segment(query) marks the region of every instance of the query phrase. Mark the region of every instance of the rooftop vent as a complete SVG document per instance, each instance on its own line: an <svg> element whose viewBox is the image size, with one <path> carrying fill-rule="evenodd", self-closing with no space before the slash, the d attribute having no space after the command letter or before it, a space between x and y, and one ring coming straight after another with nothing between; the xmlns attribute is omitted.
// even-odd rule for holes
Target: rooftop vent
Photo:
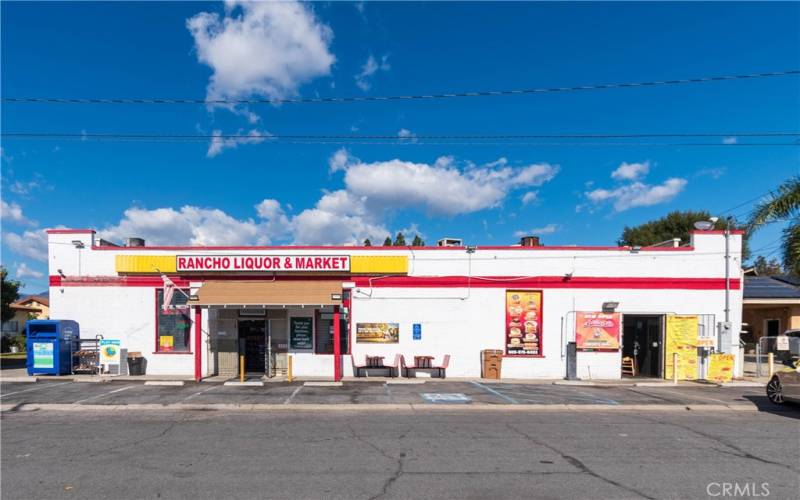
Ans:
<svg viewBox="0 0 800 500"><path fill-rule="evenodd" d="M437 246L442 247L459 247L463 246L463 240L458 238L443 238L437 241Z"/></svg>
<svg viewBox="0 0 800 500"><path fill-rule="evenodd" d="M520 241L520 245L523 247L536 247L541 246L540 239L538 236L523 236Z"/></svg>
<svg viewBox="0 0 800 500"><path fill-rule="evenodd" d="M145 240L142 238L135 237L131 237L126 239L125 244L126 247L144 247L145 245Z"/></svg>

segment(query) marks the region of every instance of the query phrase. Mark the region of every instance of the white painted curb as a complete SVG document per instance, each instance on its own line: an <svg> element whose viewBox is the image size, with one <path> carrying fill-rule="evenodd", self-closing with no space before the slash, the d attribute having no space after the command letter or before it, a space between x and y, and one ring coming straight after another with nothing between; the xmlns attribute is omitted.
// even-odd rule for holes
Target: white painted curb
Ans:
<svg viewBox="0 0 800 500"><path fill-rule="evenodd" d="M184 385L184 381L146 381L143 385L150 386L182 386Z"/></svg>
<svg viewBox="0 0 800 500"><path fill-rule="evenodd" d="M324 381L314 382L310 381L308 382L304 382L303 386L318 387L339 387L343 386L343 382L328 382Z"/></svg>
<svg viewBox="0 0 800 500"><path fill-rule="evenodd" d="M38 377L0 377L0 383L34 383L38 381Z"/></svg>
<svg viewBox="0 0 800 500"><path fill-rule="evenodd" d="M228 381L223 384L226 386L258 386L263 387L265 382L261 381L246 381L242 382L238 381Z"/></svg>

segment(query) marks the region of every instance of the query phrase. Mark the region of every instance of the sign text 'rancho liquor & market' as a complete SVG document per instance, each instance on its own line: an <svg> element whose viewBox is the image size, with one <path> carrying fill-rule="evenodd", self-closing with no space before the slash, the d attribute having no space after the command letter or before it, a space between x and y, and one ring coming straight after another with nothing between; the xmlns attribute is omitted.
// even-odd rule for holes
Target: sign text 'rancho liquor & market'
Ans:
<svg viewBox="0 0 800 500"><path fill-rule="evenodd" d="M176 260L177 271L203 271L213 272L217 271L234 272L345 272L350 271L350 256L337 255L333 256L311 255L177 255Z"/></svg>

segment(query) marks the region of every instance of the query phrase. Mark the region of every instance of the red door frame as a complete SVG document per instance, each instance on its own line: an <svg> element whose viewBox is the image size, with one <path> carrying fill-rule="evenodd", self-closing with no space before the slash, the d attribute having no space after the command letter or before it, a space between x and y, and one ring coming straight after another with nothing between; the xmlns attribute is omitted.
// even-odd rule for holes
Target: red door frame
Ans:
<svg viewBox="0 0 800 500"><path fill-rule="evenodd" d="M342 365L341 344L340 340L341 336L340 315L340 305L334 305L333 314L333 319L334 333L333 337L334 347L334 381L341 381L342 377Z"/></svg>

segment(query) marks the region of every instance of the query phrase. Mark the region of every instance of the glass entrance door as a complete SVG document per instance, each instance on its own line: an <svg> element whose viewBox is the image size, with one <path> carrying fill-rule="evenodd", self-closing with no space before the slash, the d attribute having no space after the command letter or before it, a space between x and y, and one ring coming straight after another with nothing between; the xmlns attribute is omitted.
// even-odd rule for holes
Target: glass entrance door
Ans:
<svg viewBox="0 0 800 500"><path fill-rule="evenodd" d="M246 320L240 319L238 325L238 330L240 345L243 344L243 349L245 357L245 370L249 373L258 373L263 374L266 370L266 350L267 322L263 319Z"/></svg>

